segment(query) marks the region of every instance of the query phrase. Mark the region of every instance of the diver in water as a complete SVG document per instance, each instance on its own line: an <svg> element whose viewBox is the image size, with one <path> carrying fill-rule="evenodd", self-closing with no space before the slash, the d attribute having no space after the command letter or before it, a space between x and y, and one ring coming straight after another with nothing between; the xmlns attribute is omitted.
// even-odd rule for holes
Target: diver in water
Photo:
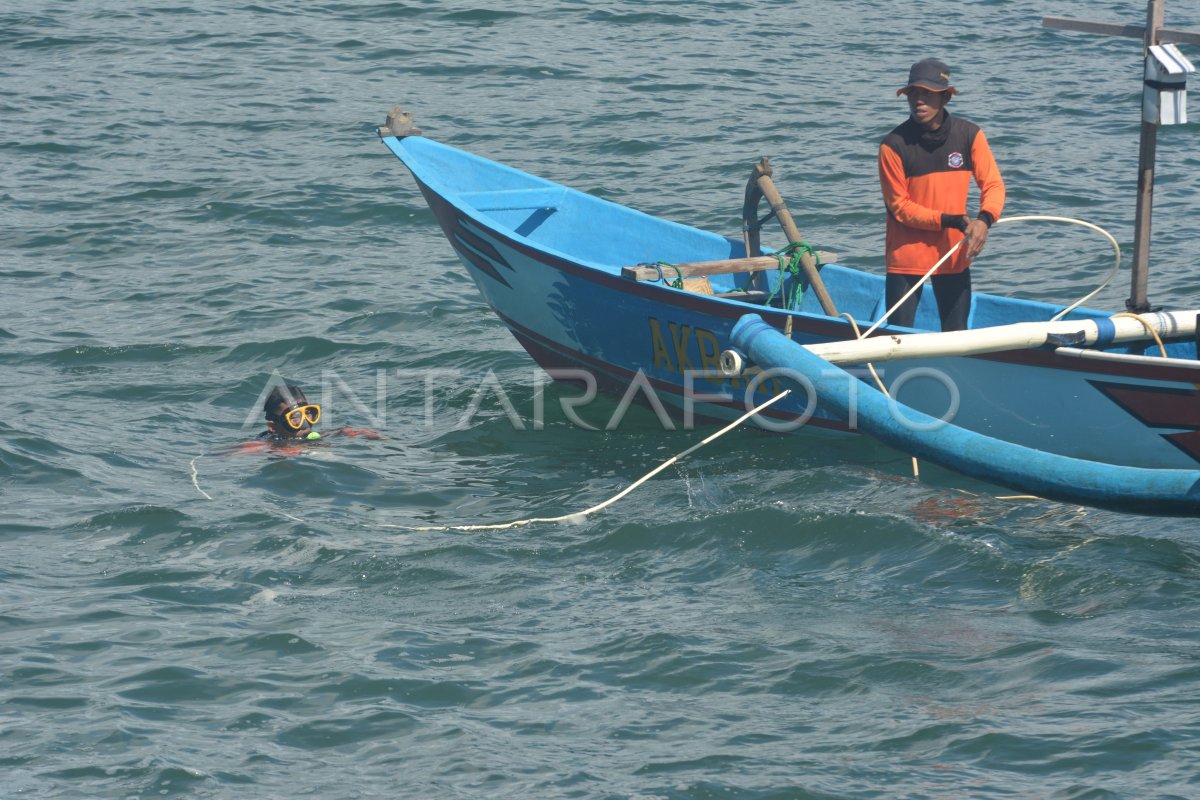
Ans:
<svg viewBox="0 0 1200 800"><path fill-rule="evenodd" d="M304 390L294 385L276 386L267 397L263 406L267 429L259 434L253 441L242 442L222 451L224 455L241 454L268 454L278 456L293 456L303 454L307 443L339 436L362 437L373 440L384 439L382 435L372 429L344 427L322 434L313 429L321 418L321 405L308 402ZM196 462L204 453L191 460L192 478L193 484L199 493L211 501L211 496L199 486Z"/></svg>
<svg viewBox="0 0 1200 800"><path fill-rule="evenodd" d="M322 435L313 428L321 420L321 405L308 402L304 392L298 385L276 386L265 400L263 407L267 429L258 435L257 439L264 442L289 444L320 439ZM381 435L370 429L344 427L328 433L324 436L363 436L369 439L381 439Z"/></svg>

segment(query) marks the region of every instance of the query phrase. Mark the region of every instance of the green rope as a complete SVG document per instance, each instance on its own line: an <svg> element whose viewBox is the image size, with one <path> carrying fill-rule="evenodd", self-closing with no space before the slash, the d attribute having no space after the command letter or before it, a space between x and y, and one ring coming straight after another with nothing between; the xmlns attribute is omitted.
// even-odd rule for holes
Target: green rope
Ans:
<svg viewBox="0 0 1200 800"><path fill-rule="evenodd" d="M638 265L642 266L655 267L658 271L658 280L664 284L676 289L684 290L683 277L681 270L674 264L662 261L655 262L644 262ZM677 276L675 280L668 280L663 273L663 267L668 267L674 270Z"/></svg>
<svg viewBox="0 0 1200 800"><path fill-rule="evenodd" d="M804 284L801 279L802 273L802 259L805 254L811 254L819 268L820 262L818 254L809 244L802 241L789 244L775 253L779 266L779 279L777 285L765 303L769 306L777 293L782 293L788 275L793 276L790 291L782 308L787 309L798 309L803 298Z"/></svg>

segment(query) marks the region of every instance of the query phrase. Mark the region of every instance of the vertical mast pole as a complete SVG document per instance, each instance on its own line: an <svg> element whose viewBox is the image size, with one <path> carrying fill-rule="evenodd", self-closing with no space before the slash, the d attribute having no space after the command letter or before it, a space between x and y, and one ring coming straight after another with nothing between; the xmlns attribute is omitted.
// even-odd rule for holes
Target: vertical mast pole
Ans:
<svg viewBox="0 0 1200 800"><path fill-rule="evenodd" d="M1132 276L1131 281L1131 295L1126 301L1126 309L1137 314L1151 310L1147 296L1154 175L1156 156L1158 125L1143 119L1141 123L1138 174L1138 183ZM1144 36L1144 55L1149 53L1149 47L1158 43L1158 34L1164 22L1163 0L1147 0L1147 20Z"/></svg>

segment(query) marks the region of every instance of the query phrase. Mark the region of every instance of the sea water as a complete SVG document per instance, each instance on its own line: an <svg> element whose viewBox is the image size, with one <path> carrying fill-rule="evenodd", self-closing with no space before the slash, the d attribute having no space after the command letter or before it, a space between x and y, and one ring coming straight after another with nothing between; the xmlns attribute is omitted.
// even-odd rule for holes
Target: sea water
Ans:
<svg viewBox="0 0 1200 800"><path fill-rule="evenodd" d="M567 515L600 503L712 430L665 430L653 413L600 399L564 413L575 392L546 380L484 304L406 173L373 132L398 102L431 137L656 215L738 237L742 191L752 163L765 155L804 235L851 266L882 272L883 214L874 161L878 140L907 114L896 93L913 61L932 55L954 66L954 111L983 125L1009 185L1007 213L1075 216L1110 229L1126 249L1124 272L1089 305L1123 309L1133 231L1141 81L1139 41L1042 30L1043 14L1143 24L1144 3L1055 0L549 2L136 2L43 0L0 9L0 710L0 797L507 798L1185 798L1198 796L1200 538L1194 521L1142 518L1028 499L924 465L914 481L908 457L866 441L736 430L678 463L604 511L572 522L473 532L410 529ZM1102 281L1112 257L1104 239L1079 228L1031 225L995 229L974 271L979 289L1069 303ZM1180 309L1200 305L1194 245L1200 210L1200 139L1194 124L1160 131L1150 301ZM323 403L322 430L369 427L383 438L327 436L296 454L238 448L260 431L263 394L286 379ZM1167 25L1200 30L1195 3L1167 0Z"/></svg>

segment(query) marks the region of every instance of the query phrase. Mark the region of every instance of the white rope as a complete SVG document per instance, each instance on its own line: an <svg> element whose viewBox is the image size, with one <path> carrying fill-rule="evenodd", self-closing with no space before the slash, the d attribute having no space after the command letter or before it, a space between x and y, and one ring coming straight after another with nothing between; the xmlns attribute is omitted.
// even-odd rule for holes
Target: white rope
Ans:
<svg viewBox="0 0 1200 800"><path fill-rule="evenodd" d="M409 526L383 523L379 527L394 528L412 531L466 531L503 530L540 522L548 523L563 522L580 522L587 516L603 509L616 502L659 473L704 446L737 427L746 420L789 394L791 390L786 390L747 412L731 423L693 446L667 460L617 494L601 503L582 511L555 517L537 517L518 520L506 523L462 525L430 526Z"/></svg>
<svg viewBox="0 0 1200 800"><path fill-rule="evenodd" d="M1096 288L1054 316L1050 321L1057 321L1081 305L1106 287L1117 273L1120 267L1121 255L1119 243L1109 232L1094 224L1079 219L1047 215L1021 215L997 220L994 225L1028 221L1043 221L1060 222L1079 225L1099 232L1109 240L1115 251L1114 263L1108 274ZM860 333L854 319L849 314L843 314L850 322L859 340L871 334L931 278L944 262L948 260L968 239L964 237L930 268L915 285L889 309L865 332ZM866 364L884 394L891 397L875 370L872 363ZM1042 499L1031 495L1015 495L996 498L1001 500ZM1136 317L1158 339L1152 327L1144 318L1134 314L1125 314ZM912 462L914 478L919 478L919 462L914 455ZM1159 339L1159 345L1165 358L1165 349Z"/></svg>
<svg viewBox="0 0 1200 800"><path fill-rule="evenodd" d="M1008 223L1022 221L1043 221L1060 222L1079 225L1098 232L1107 238L1115 251L1114 263L1108 274L1098 287L1054 316L1050 321L1056 321L1077 308L1105 288L1117 274L1121 261L1121 252L1119 243L1108 231L1094 224L1078 219L1065 217L1042 215L1026 215L999 219L995 224Z"/></svg>
<svg viewBox="0 0 1200 800"><path fill-rule="evenodd" d="M873 378L880 392L891 400L892 396L872 363L868 362L866 366ZM857 321L848 312L844 312L838 315L848 320L852 327L858 340L863 339L864 335L859 329ZM919 479L919 461L915 456L911 456L911 460L914 479Z"/></svg>
<svg viewBox="0 0 1200 800"><path fill-rule="evenodd" d="M1114 263L1109 273L1099 286L1054 316L1050 321L1056 321L1077 308L1098 293L1108 285L1119 270L1121 259L1121 253L1119 243L1110 233L1098 226L1085 221L1073 218L1045 215L1022 215L1011 217L1005 217L995 222L993 226L1015 222L1036 221L1060 222L1079 225L1099 232L1109 240L1115 251ZM864 338L870 335L931 278L944 262L948 260L968 239L963 238L929 269L916 284L912 287L865 332L857 338Z"/></svg>
<svg viewBox="0 0 1200 800"><path fill-rule="evenodd" d="M193 484L196 489L202 496L211 501L214 499L201 488L198 482L198 471L196 465L196 461L204 454L201 454L191 459L190 463L191 475L191 479Z"/></svg>

